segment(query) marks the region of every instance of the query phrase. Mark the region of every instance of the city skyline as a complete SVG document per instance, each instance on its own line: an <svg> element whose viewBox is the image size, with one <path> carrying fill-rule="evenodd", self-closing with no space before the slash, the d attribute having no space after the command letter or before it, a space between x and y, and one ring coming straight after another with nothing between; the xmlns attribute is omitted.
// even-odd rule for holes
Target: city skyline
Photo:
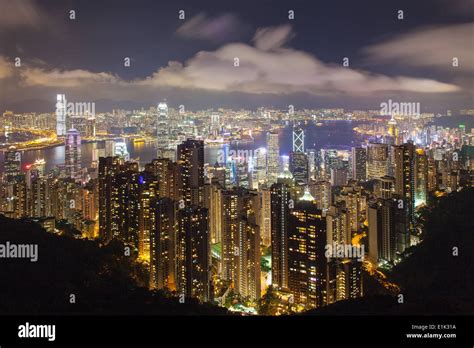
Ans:
<svg viewBox="0 0 474 348"><path fill-rule="evenodd" d="M473 337L465 320L474 314L474 89L473 0L326 1L204 1L100 0L0 0L0 297L1 344L51 342L162 343L278 343L286 332L293 343L387 343L414 342L465 343ZM259 325L271 320L272 330Z"/></svg>

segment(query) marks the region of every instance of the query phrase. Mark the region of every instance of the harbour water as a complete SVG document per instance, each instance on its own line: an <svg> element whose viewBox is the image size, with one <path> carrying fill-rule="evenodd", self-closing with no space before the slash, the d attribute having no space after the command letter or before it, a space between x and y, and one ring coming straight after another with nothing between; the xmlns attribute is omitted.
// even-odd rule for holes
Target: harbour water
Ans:
<svg viewBox="0 0 474 348"><path fill-rule="evenodd" d="M305 148L319 149L325 147L348 149L352 146L357 145L364 141L365 137L353 131L353 128L357 126L357 122L345 121L325 121L319 127L312 122L303 126L305 133ZM32 163L37 159L44 159L46 162L46 170L48 171L56 166L60 166L64 164L65 152L65 146L58 146L40 150L27 150L22 152L22 165ZM132 159L138 158L142 166L156 157L156 152L155 145L144 143L136 143L129 141L127 147ZM470 116L460 116L456 117L447 117L436 119L434 124L446 127L457 127L461 124L465 124L467 133L474 124L474 117ZM288 155L291 150L292 144L292 127L289 126L281 130L279 139L280 141L280 155ZM81 160L83 168L91 165L93 150L104 146L103 143L84 143L81 147ZM231 149L253 150L266 145L266 132L254 134L254 142L250 144L230 145ZM214 163L218 157L220 147L205 147L205 163ZM3 161L4 153L0 153L0 167L3 171Z"/></svg>

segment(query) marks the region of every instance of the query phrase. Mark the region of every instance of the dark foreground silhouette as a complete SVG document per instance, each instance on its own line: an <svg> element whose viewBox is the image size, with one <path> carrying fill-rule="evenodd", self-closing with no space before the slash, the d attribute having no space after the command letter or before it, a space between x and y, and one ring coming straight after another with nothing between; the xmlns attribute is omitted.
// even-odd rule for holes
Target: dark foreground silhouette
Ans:
<svg viewBox="0 0 474 348"><path fill-rule="evenodd" d="M350 315L411 315L474 314L474 188L469 188L449 195L436 201L435 206L424 213L425 234L421 243L409 249L405 260L397 265L388 276L390 280L399 284L403 298L403 303L399 303L399 297L386 295L368 296L354 300L342 301L330 306L304 313L310 315L329 315L333 314Z"/></svg>
<svg viewBox="0 0 474 348"><path fill-rule="evenodd" d="M112 242L101 248L96 241L79 240L68 236L60 236L46 232L40 225L26 220L13 220L0 215L0 244L38 244L38 261L32 262L28 259L0 258L0 314L114 314L195 315L216 315L228 313L225 309L208 304L200 304L195 300L186 298L184 303L180 303L176 297L172 297L161 292L149 291L146 287L147 278L145 270L130 257L124 256L124 246L119 242ZM76 303L71 303L72 298Z"/></svg>

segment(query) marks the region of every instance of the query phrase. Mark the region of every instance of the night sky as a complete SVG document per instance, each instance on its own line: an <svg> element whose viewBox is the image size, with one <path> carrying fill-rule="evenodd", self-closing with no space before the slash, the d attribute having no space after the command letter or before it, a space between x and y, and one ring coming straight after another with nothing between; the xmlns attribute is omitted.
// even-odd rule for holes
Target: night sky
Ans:
<svg viewBox="0 0 474 348"><path fill-rule="evenodd" d="M152 105L165 98L172 107L183 103L188 109L228 107L254 109L260 106L285 108L291 103L298 109L309 107L379 108L380 103L388 100L421 102L421 111L441 111L473 107L474 38L474 2L470 0L365 1L195 1L118 0L76 1L44 0L0 0L0 113L9 108L16 112L53 112L56 93L65 93L69 101L95 101L97 111L109 111L116 107L131 108ZM124 57L131 57L131 67L124 67ZM178 10L185 10L185 20L178 19ZM76 20L69 19L69 10L75 10ZM14 66L16 56L21 58L21 67ZM349 58L349 67L342 66L344 56ZM453 68L452 57L458 57L459 65ZM398 10L403 10L404 20L398 20ZM288 10L294 10L294 20L288 18ZM234 67L234 58L239 58L239 67Z"/></svg>

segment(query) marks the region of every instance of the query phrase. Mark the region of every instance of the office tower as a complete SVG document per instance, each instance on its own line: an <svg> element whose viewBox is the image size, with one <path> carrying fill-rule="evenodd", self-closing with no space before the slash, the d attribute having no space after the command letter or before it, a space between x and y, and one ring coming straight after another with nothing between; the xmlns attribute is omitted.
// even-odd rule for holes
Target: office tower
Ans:
<svg viewBox="0 0 474 348"><path fill-rule="evenodd" d="M364 181L367 177L367 151L365 147L352 147L352 178L356 180Z"/></svg>
<svg viewBox="0 0 474 348"><path fill-rule="evenodd" d="M399 145L402 139L401 138L399 134L399 129L398 131L397 123L392 114L391 118L388 123L388 132L391 137L393 137L395 146L396 145Z"/></svg>
<svg viewBox="0 0 474 348"><path fill-rule="evenodd" d="M395 191L395 178L390 176L385 176L375 180L374 187L374 194L375 198L387 199L392 198L393 195Z"/></svg>
<svg viewBox="0 0 474 348"><path fill-rule="evenodd" d="M379 143L369 143L367 149L367 179L374 179L388 175L388 166L389 160L388 145Z"/></svg>
<svg viewBox="0 0 474 348"><path fill-rule="evenodd" d="M21 173L21 154L14 146L10 146L5 153L4 162L4 166L5 178L7 183L13 183Z"/></svg>
<svg viewBox="0 0 474 348"><path fill-rule="evenodd" d="M243 297L248 297L253 301L260 299L261 291L261 266L260 259L261 255L260 244L260 238L259 227L256 223L254 214L248 216L244 216L239 220L237 238L236 244L237 246L236 252L237 256L236 269L236 278L234 284L235 291Z"/></svg>
<svg viewBox="0 0 474 348"><path fill-rule="evenodd" d="M369 204L367 210L369 228L368 235L368 253L370 261L376 264L382 262L392 262L396 261L396 252L402 253L409 245L408 212L405 202L400 203L401 198L395 197L395 199L380 199Z"/></svg>
<svg viewBox="0 0 474 348"><path fill-rule="evenodd" d="M295 180L292 173L290 172L289 167L289 163L288 162L284 160L283 163L283 171L279 174L277 179L277 183L285 184L289 187L291 188L295 186ZM282 156L282 158L287 158L286 156Z"/></svg>
<svg viewBox="0 0 474 348"><path fill-rule="evenodd" d="M318 181L310 183L309 188L310 192L315 198L316 203L319 209L325 212L329 209L329 207L332 203L332 196L331 183L328 181Z"/></svg>
<svg viewBox="0 0 474 348"><path fill-rule="evenodd" d="M279 145L279 136L277 132L268 132L266 136L267 152L267 165L266 163L267 171L267 177L269 185L276 183L279 172L280 165L279 164L279 154L280 150Z"/></svg>
<svg viewBox="0 0 474 348"><path fill-rule="evenodd" d="M67 102L64 94L58 94L57 96L56 109L56 131L57 137L61 137L66 135L66 122L67 106Z"/></svg>
<svg viewBox="0 0 474 348"><path fill-rule="evenodd" d="M322 306L326 303L326 276L327 266L325 254L326 236L326 222L322 215L322 211L318 209L314 199L307 190L305 193L295 205L294 209L290 213L288 224L289 228L288 233L288 281L289 289L294 298L294 302L307 308L314 308Z"/></svg>
<svg viewBox="0 0 474 348"><path fill-rule="evenodd" d="M297 152L291 151L289 159L289 169L293 176L297 184L302 185L306 185L308 182L308 159L305 153L301 152Z"/></svg>
<svg viewBox="0 0 474 348"><path fill-rule="evenodd" d="M157 137L157 149L164 149L169 147L170 143L169 139L170 135L170 122L168 112L168 105L164 102L160 102L157 107L158 115L156 123Z"/></svg>
<svg viewBox="0 0 474 348"><path fill-rule="evenodd" d="M348 174L346 169L341 167L334 167L330 169L331 181L330 181L332 186L342 186L347 184L347 182Z"/></svg>
<svg viewBox="0 0 474 348"><path fill-rule="evenodd" d="M288 222L290 211L290 190L288 186L282 183L272 184L270 191L271 207L271 224L272 268L272 285L279 288L288 289Z"/></svg>
<svg viewBox="0 0 474 348"><path fill-rule="evenodd" d="M68 130L66 134L65 145L65 167L67 176L74 179L79 178L81 169L81 138L79 132L73 128Z"/></svg>
<svg viewBox="0 0 474 348"><path fill-rule="evenodd" d="M266 170L267 154L267 150L263 147L256 149L255 151L255 155L252 159L251 164L252 162L251 173L251 189L257 189L266 182Z"/></svg>
<svg viewBox="0 0 474 348"><path fill-rule="evenodd" d="M350 221L349 213L345 206L344 202L340 202L330 206L326 214L327 245L328 244L332 245L337 244L352 244Z"/></svg>
<svg viewBox="0 0 474 348"><path fill-rule="evenodd" d="M301 127L297 126L293 128L292 137L292 151L296 153L303 153L305 152L304 143L304 131Z"/></svg>
<svg viewBox="0 0 474 348"><path fill-rule="evenodd" d="M181 177L181 182L182 198L187 206L194 205L200 206L203 202L204 176L204 142L201 140L188 139L178 146L177 156Z"/></svg>
<svg viewBox="0 0 474 348"><path fill-rule="evenodd" d="M151 239L153 232L154 224L152 219L153 211L152 203L158 194L158 182L154 176L147 173L148 172L139 173L138 182L138 199L139 203L138 216L138 257L142 260L149 263L150 261L150 249Z"/></svg>
<svg viewBox="0 0 474 348"><path fill-rule="evenodd" d="M321 149L320 151L321 165L321 170L320 177L325 179L329 179L330 177L330 169L333 168L339 164L339 160L337 150L333 149Z"/></svg>
<svg viewBox="0 0 474 348"><path fill-rule="evenodd" d="M176 290L176 237L175 233L176 221L176 203L168 197L160 198L156 197L150 201L151 215L151 221L152 225L150 240L150 287L156 289L168 289L172 291Z"/></svg>
<svg viewBox="0 0 474 348"><path fill-rule="evenodd" d="M167 119L169 118L168 111L168 107L166 102L160 102L158 105L158 117L161 119Z"/></svg>
<svg viewBox="0 0 474 348"><path fill-rule="evenodd" d="M210 300L209 284L209 267L210 249L208 223L208 211L204 208L198 208L186 207L179 210L177 215L178 225L176 242L177 284L178 292L183 295L199 299L200 301L205 302Z"/></svg>
<svg viewBox="0 0 474 348"><path fill-rule="evenodd" d="M317 170L316 164L316 160L317 152L315 149L307 149L308 164L308 168L309 180L315 179L316 170Z"/></svg>
<svg viewBox="0 0 474 348"><path fill-rule="evenodd" d="M395 193L399 196L404 198L408 205L408 213L410 217L410 221L413 225L415 218L414 214L415 212L415 146L411 143L407 143L402 145L393 147L394 165L395 189Z"/></svg>

